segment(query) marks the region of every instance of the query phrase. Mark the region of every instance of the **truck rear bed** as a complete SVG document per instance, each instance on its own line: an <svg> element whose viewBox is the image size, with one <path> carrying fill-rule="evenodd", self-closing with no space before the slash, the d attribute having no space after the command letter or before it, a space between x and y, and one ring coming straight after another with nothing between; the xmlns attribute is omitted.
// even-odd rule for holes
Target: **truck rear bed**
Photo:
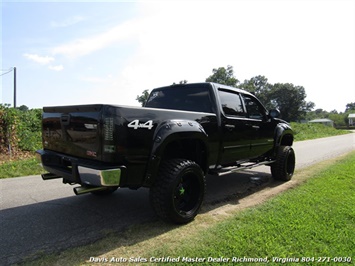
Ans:
<svg viewBox="0 0 355 266"><path fill-rule="evenodd" d="M44 106L43 120L42 124L43 132L42 132L44 148L50 150L73 156L77 156L81 158L101 159L102 152L101 148L103 129L102 112L105 106L101 105L86 105L82 106L45 107Z"/></svg>
<svg viewBox="0 0 355 266"><path fill-rule="evenodd" d="M96 104L89 105L50 107L44 107L42 123L43 150L38 151L44 168L55 176L47 175L48 179L62 176L65 183L75 183L93 186L110 186L109 184L133 188L144 186L150 186L147 170L147 166L150 160L154 160L156 156L152 157L153 145L157 146L161 139L171 132L176 134L169 140L189 138L190 134L178 133L185 128L179 121L191 121L186 126L190 131L195 127L199 133L202 129L201 125L206 125L206 130L212 143L210 147L211 154L210 159L214 162L218 154L217 123L216 115L212 113L190 112L175 110L123 106L115 105ZM113 182L107 180L103 182L102 175L115 168L120 174L120 179ZM92 174L95 180L100 180L95 183L90 181L89 174ZM170 130L171 123L175 131ZM176 150L179 146L170 146ZM202 124L197 125L197 121Z"/></svg>

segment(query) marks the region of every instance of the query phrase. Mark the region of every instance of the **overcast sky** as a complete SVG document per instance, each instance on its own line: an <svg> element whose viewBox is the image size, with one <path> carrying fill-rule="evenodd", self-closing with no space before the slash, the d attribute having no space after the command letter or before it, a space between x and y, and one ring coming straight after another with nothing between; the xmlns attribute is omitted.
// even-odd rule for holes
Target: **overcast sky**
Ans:
<svg viewBox="0 0 355 266"><path fill-rule="evenodd" d="M270 1L266 0L236 1L108 1L104 2L92 1L81 2L77 1L6 1L1 2L2 16L2 42L0 103L13 103L13 71L4 75L12 66L17 68L17 106L26 105L31 108L40 108L44 106L95 103L106 103L128 105L140 105L135 99L143 91L185 80L189 82L202 82L211 74L213 68L233 66L236 77L241 81L263 74L271 83L291 83L305 88L308 101L313 101L319 109L344 111L346 103L355 102L355 0Z"/></svg>

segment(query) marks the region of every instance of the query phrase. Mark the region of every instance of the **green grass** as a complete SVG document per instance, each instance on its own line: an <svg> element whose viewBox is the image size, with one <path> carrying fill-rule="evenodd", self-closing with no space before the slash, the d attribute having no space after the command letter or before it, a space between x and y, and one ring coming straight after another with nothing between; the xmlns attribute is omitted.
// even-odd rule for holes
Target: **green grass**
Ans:
<svg viewBox="0 0 355 266"><path fill-rule="evenodd" d="M291 122L291 126L294 132L294 135L295 141L299 141L313 139L327 137L332 136L341 135L349 133L349 131L347 130L338 130L332 127L326 126L321 124L313 123L297 123Z"/></svg>
<svg viewBox="0 0 355 266"><path fill-rule="evenodd" d="M355 260L355 180L354 176L355 170L355 152L352 155L318 174L304 184L277 197L258 207L246 210L223 222L167 251L164 247L156 249L146 254L146 257L154 256L187 257L198 257L202 258L215 257L222 257L229 258L238 257L263 258L267 257L271 264L278 265L279 263L272 263L274 257L283 258L314 258L314 262L307 265L315 265L319 257L351 257L353 264ZM331 262L327 265L337 264Z"/></svg>
<svg viewBox="0 0 355 266"><path fill-rule="evenodd" d="M0 179L14 177L26 176L31 175L35 175L40 174L45 172L43 168L40 165L38 161L34 158L28 158L30 159L25 159L16 161L6 162L0 165Z"/></svg>
<svg viewBox="0 0 355 266"><path fill-rule="evenodd" d="M23 265L112 265L108 263L89 263L90 258L103 258L109 260L113 258L146 258L149 262L145 265L160 265L150 262L151 257L162 258L160 257L180 258L178 265L193 265L197 263L182 263L182 257L206 259L201 265L232 265L228 263L208 262L208 258L227 258L230 262L234 258L267 258L269 265L279 265L283 262L273 262L274 258L295 258L301 260L297 263L284 263L284 265L350 265L346 263L336 263L330 260L338 258L355 261L355 179L353 175L355 171L355 151L349 155L340 159L333 159L332 162L321 163L297 172L294 178L299 185L282 193L261 205L240 211L234 211L225 216L218 216L208 213L198 215L195 221L185 226L176 226L158 222L142 224L128 228L123 232L116 233L112 232L105 238L89 245L69 249L58 254L42 255L36 261L27 260ZM236 263L240 265L266 265L263 263ZM302 262L302 258L308 258L308 263ZM118 263L122 265L136 265L125 263ZM318 259L326 261L318 263ZM170 262L161 264L172 265Z"/></svg>

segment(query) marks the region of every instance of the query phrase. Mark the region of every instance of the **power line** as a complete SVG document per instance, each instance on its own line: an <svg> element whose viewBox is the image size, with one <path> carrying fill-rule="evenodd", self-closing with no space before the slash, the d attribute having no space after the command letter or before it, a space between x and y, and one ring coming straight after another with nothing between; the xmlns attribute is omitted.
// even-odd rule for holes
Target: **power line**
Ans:
<svg viewBox="0 0 355 266"><path fill-rule="evenodd" d="M11 67L7 69L0 69L0 71L10 71L14 69L14 67Z"/></svg>
<svg viewBox="0 0 355 266"><path fill-rule="evenodd" d="M0 71L7 71L7 72L0 74L0 76L2 76L9 73L15 69L13 68L11 68L7 70L3 70L1 69Z"/></svg>

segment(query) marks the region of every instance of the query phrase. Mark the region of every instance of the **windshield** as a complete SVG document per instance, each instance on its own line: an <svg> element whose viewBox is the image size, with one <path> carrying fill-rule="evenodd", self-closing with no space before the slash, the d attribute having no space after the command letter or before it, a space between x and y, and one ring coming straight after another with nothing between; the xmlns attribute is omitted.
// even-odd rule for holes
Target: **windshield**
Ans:
<svg viewBox="0 0 355 266"><path fill-rule="evenodd" d="M208 87L204 86L191 86L186 85L173 87L168 88L156 89L152 92L145 106L146 107L158 108L165 109L184 110L188 111L203 112L212 113L212 108L210 96Z"/></svg>

